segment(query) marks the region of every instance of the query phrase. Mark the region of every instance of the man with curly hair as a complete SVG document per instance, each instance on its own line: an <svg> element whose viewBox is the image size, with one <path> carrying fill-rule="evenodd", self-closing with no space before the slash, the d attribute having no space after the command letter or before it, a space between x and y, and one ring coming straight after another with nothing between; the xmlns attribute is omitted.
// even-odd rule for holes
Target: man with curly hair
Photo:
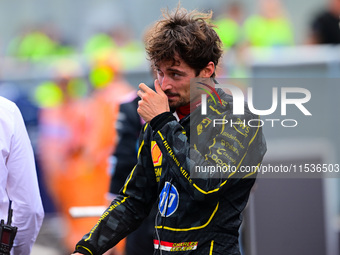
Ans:
<svg viewBox="0 0 340 255"><path fill-rule="evenodd" d="M139 226L142 221L148 214L155 203L158 207L158 213L155 219L154 254L240 254L238 242L238 233L241 222L241 214L247 202L250 191L255 181L254 175L244 174L237 170L244 166L259 166L266 151L265 141L260 127L243 126L247 131L246 135L231 126L221 125L214 127L211 119L230 119L235 124L241 116L233 115L232 96L225 93L220 89L214 90L214 84L206 85L216 92L219 103L213 105L214 98L207 99L206 115L202 114L203 104L201 93L190 91L190 84L193 79L201 79L208 82L214 81L216 67L222 55L221 42L209 21L212 13L189 12L179 7L175 12L164 14L164 18L156 23L148 32L145 38L147 54L157 74L157 78L154 83L155 91L141 82L138 93L140 99L137 111L146 123L142 128L139 140L138 160L117 197L102 215L97 224L76 246L75 254L102 254ZM231 174L201 174L194 176L197 166L201 169L215 167L236 170ZM257 118L245 106L245 114L241 117L246 120Z"/></svg>

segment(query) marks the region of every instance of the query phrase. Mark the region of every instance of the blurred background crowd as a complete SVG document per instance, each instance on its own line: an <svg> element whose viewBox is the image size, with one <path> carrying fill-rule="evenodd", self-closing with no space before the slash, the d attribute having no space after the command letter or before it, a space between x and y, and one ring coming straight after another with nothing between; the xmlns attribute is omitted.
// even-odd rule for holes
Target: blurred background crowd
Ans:
<svg viewBox="0 0 340 255"><path fill-rule="evenodd" d="M140 82L152 85L153 77L143 46L143 33L151 23L160 17L162 8L174 9L178 2L147 0L122 1L94 0L53 1L33 0L28 1L6 0L0 2L0 95L14 101L21 110L34 148L41 194L46 214L46 219L32 254L68 254L79 239L96 223L97 217L87 217L98 213L95 209L108 205L109 186L116 160L112 155L118 142L116 126L120 104L133 94ZM217 73L219 77L249 78L257 76L256 67L279 65L293 67L302 62L316 64L326 60L326 66L337 61L337 67L330 69L325 77L339 77L340 43L339 17L340 13L340 0L311 0L307 2L288 0L249 0L227 1L223 0L205 1L201 0L189 1L182 0L181 5L188 9L213 10L213 21L225 47L225 55ZM304 75L315 75L314 69L302 70ZM335 204L339 204L339 197L333 193ZM336 152L340 151L336 140ZM336 194L340 190L337 182ZM87 210L76 210L87 206ZM124 244L119 251L124 252ZM339 214L339 207L334 210Z"/></svg>

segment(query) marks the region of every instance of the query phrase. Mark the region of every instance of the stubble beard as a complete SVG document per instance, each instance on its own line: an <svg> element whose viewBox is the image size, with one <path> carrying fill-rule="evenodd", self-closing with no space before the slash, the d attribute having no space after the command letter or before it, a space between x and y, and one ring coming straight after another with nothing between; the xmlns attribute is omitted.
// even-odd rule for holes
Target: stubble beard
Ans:
<svg viewBox="0 0 340 255"><path fill-rule="evenodd" d="M171 111L173 112L178 108L182 106L188 105L190 103L189 99L188 101L183 100L185 99L180 99L179 101L171 103L169 101L169 106Z"/></svg>

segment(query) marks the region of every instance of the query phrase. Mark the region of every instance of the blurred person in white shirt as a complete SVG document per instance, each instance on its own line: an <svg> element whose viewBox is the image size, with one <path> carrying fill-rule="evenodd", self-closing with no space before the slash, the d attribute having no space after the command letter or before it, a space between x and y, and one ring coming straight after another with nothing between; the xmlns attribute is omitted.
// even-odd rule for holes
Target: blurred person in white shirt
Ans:
<svg viewBox="0 0 340 255"><path fill-rule="evenodd" d="M10 255L25 255L30 254L31 249L36 239L43 221L44 213L38 185L36 170L34 160L33 151L30 140L27 133L21 113L17 106L12 102L0 96L0 189L0 219L7 221L9 201L11 200L13 212L12 226L16 226L18 229Z"/></svg>

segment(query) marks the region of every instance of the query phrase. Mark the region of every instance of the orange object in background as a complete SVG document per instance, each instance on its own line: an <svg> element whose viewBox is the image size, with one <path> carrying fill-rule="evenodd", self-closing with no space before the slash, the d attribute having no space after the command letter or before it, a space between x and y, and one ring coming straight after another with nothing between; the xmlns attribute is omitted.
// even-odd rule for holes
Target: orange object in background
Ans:
<svg viewBox="0 0 340 255"><path fill-rule="evenodd" d="M73 250L75 243L96 224L98 217L76 218L72 218L68 210L73 207L94 206L106 206L105 194L107 193L109 182L109 157L113 151L116 134L114 127L114 123L118 109L104 101L91 100L86 101L71 103L50 109L48 108L41 111L41 118L42 132L40 138L40 151L43 169L47 184L58 210L61 214L66 223L65 238L66 245L70 251Z"/></svg>
<svg viewBox="0 0 340 255"><path fill-rule="evenodd" d="M47 187L65 224L64 234L64 243L69 252L73 251L75 245L98 221L99 216L73 218L68 211L73 207L107 206L106 195L109 189L110 169L109 159L115 147L116 139L115 121L117 117L120 100L132 90L124 81L116 81L104 88L96 90L88 99L67 100L58 106L41 109L40 118L41 133L39 139L39 153ZM115 248L123 252L122 248Z"/></svg>
<svg viewBox="0 0 340 255"><path fill-rule="evenodd" d="M111 166L109 160L114 150L117 138L115 124L119 109L119 103L133 88L124 80L119 70L119 62L114 52L105 52L97 55L93 60L89 77L95 91L86 98L82 93L84 84L71 82L82 75L78 63L68 59L57 61L52 70L55 76L54 80L43 84L37 89L36 99L41 108L39 121L40 129L38 146L44 179L47 188L65 225L61 226L65 246L69 253L73 251L77 242L96 225L99 218L98 214L91 217L86 216L86 207L102 207L103 211L107 206L107 195L109 188ZM75 217L70 214L70 209L76 207L84 214L80 217Z"/></svg>

